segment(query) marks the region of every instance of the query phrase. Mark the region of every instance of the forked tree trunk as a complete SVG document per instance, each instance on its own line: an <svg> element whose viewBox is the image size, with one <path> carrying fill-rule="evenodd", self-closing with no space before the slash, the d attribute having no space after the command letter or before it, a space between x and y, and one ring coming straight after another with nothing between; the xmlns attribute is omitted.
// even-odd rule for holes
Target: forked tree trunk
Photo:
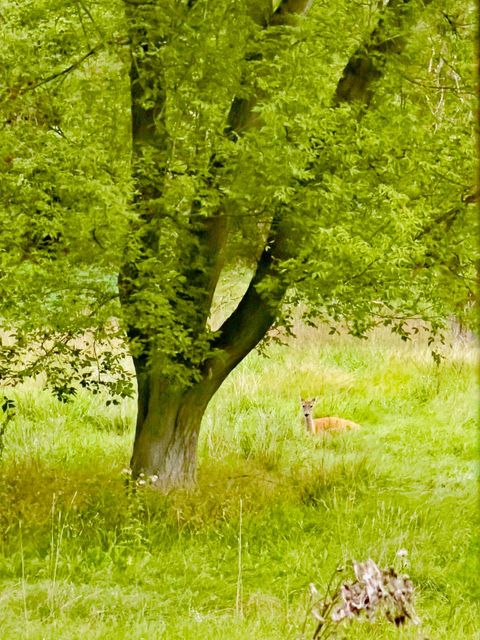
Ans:
<svg viewBox="0 0 480 640"><path fill-rule="evenodd" d="M134 358L138 385L138 405L137 422L133 454L131 462L133 477L138 478L142 472L147 479L153 477L155 485L161 490L176 486L187 486L195 483L198 437L202 419L209 402L228 375L262 339L274 321L277 307L283 296L286 284L279 282L270 293L275 303L268 304L257 290L257 286L276 271L273 259L274 248L281 252L273 236L268 246L263 252L252 280L237 308L225 322L212 344L212 355L203 363L200 380L189 387L174 384L158 372L159 368L147 358Z"/></svg>
<svg viewBox="0 0 480 640"><path fill-rule="evenodd" d="M131 464L134 478L142 473L152 478L159 489L192 484L195 480L198 438L202 417L211 398L230 372L261 340L275 319L276 311L287 287L276 267L282 260L291 257L291 232L279 209L273 213L271 229L251 283L237 308L225 322L211 344L213 356L203 364L201 381L188 388L174 385L160 374L152 363L147 364L138 359L135 363L138 385L138 410L136 434ZM155 57L139 55L137 50L132 67L132 131L134 154L141 158L143 148L148 147L160 158L158 166L162 169L169 140L165 117L165 93L162 74L147 65L155 62ZM368 105L371 87L383 70L372 64L371 58L382 61L391 50L398 51L398 46L385 45L389 40L385 24L381 21L372 33L370 43L355 53L345 68L335 95L335 103L360 101ZM197 234L198 246L205 256L219 256L226 237L223 218L215 216L191 232ZM292 14L305 15L313 0L282 0L272 15L272 3L266 3L257 18L262 26L289 24ZM150 220L156 221L155 215L163 190L164 171L159 170L160 179L152 190L150 177L135 173L140 194L141 218L147 225ZM135 324L135 293L143 285L137 283L137 265L127 264L122 271L119 283L122 303L127 311L133 299L130 333L133 340L140 335ZM226 130L239 136L256 122L255 99L235 99ZM205 308L208 312L222 260L207 260L199 275L190 270L186 279L196 289L206 290ZM132 26L131 35L139 50L146 51L144 5L128 3ZM146 78L155 80L157 99L155 108L146 108L142 99L144 86L139 80L139 71L147 64ZM385 11L400 12L401 20L393 23L396 29L403 24L409 13L402 10L409 5L408 0L390 0ZM144 235L145 248L153 252L159 241L154 227L154 232ZM267 283L268 301L258 294L257 286ZM196 318L198 326L205 322L208 313ZM152 29L152 40L158 47L158 34ZM149 201L156 203L150 212Z"/></svg>

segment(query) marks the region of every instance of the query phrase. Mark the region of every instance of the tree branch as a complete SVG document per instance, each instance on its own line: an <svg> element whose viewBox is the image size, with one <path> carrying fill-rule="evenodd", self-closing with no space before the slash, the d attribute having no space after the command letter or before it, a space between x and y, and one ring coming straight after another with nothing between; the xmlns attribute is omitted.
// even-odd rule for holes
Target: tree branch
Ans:
<svg viewBox="0 0 480 640"><path fill-rule="evenodd" d="M342 76L337 85L334 97L334 106L346 102L361 102L367 107L373 94L372 87L373 83L381 77L387 56L393 53L398 54L402 52L406 44L403 33L414 15L410 0L390 0L382 14L375 29L372 31L367 44L357 48L345 66ZM430 4L433 0L423 0L424 7Z"/></svg>
<svg viewBox="0 0 480 640"><path fill-rule="evenodd" d="M274 320L276 312L286 290L286 285L279 286L269 303L257 292L257 286L275 273L274 263L279 257L279 253L284 251L284 244L279 227L281 213L277 211L273 218L270 234L265 245L265 248L258 262L256 272L247 290L237 308L221 327L220 336L215 342L214 348L228 351L235 362L234 366L261 340ZM260 117L253 111L259 98L258 93L250 98L234 98L229 112L225 134L233 140L238 139L245 130L257 126ZM290 24L292 16L305 15L313 4L313 0L282 0L279 5L262 24L264 31L272 25L277 26ZM210 285L216 286L219 271L216 279L211 280Z"/></svg>
<svg viewBox="0 0 480 640"><path fill-rule="evenodd" d="M276 311L287 288L286 284L278 283L278 287L269 303L258 293L257 287L270 277L278 275L275 270L275 261L280 244L287 238L288 230L282 239L282 230L276 229L259 262L254 278L237 308L221 327L219 337L214 343L214 347L221 349L229 355L223 366L233 368L260 340L274 321ZM335 103L362 101L368 106L371 96L371 86L382 74L384 61L388 54L401 51L406 43L398 37L399 31L406 26L410 13L405 10L409 0L391 0L387 8L387 12L393 12L393 30L391 25L390 16L382 16L373 32L367 45L357 49L347 64L335 92ZM309 10L312 3L307 0L283 0L275 13L279 16L287 17L289 13L296 10L302 14ZM232 104L230 121L243 127L248 121L250 104L244 99L242 104ZM241 356L239 352L249 349ZM432 0L425 0L424 4L428 4Z"/></svg>
<svg viewBox="0 0 480 640"><path fill-rule="evenodd" d="M225 129L225 134L234 141L247 129L255 126L260 123L260 117L253 109L258 104L259 95L258 94L248 98L234 98L227 118L227 125ZM313 4L313 0L282 0L277 8L267 17L263 16L261 22L258 18L256 22L262 26L263 30L267 30L272 26L286 26L292 24L292 18L306 15ZM250 55L249 60L257 60L260 56Z"/></svg>
<svg viewBox="0 0 480 640"><path fill-rule="evenodd" d="M257 287L271 277L279 277L275 267L277 258L282 259L281 245L288 238L288 230L274 229L274 235L271 235L257 267L256 272L245 294L236 309L221 327L219 336L213 346L222 350L228 355L226 360L213 359L210 364L213 372L217 368L230 371L261 339L274 321L276 312L287 288L287 283L277 282L277 287L268 303L259 293ZM379 62L383 63L387 54L400 51L405 43L392 36L398 35L399 28L405 26L407 13L404 9L409 0L391 0L387 8L390 11L397 11L394 34L387 28L385 17L381 18L376 28L371 35L369 44L357 50L350 59L345 68L336 90L335 97L336 104L361 100L368 105L371 95L371 84L383 74ZM294 7L303 14L309 9L312 3L307 0L284 0L279 6L276 13L280 16L287 16ZM233 105L235 119L240 123L248 122L248 114L241 115L240 105ZM247 110L249 106L245 100L242 107ZM432 0L425 0L426 5Z"/></svg>
<svg viewBox="0 0 480 640"><path fill-rule="evenodd" d="M431 232L441 224L445 224L446 228L449 229L455 221L458 216L460 216L464 209L461 205L458 205L453 207L445 212L443 212L437 216L420 231L415 235L414 239L418 240ZM475 193L472 199L463 200L464 204L471 204L475 202Z"/></svg>
<svg viewBox="0 0 480 640"><path fill-rule="evenodd" d="M98 52L105 46L103 42L90 49L86 54L85 54L66 68L52 74L44 78L42 78L36 81L31 81L25 86L14 93L15 97L36 89L39 87L67 74L76 69L90 57Z"/></svg>
<svg viewBox="0 0 480 640"><path fill-rule="evenodd" d="M100 51L108 44L125 45L130 43L127 41L115 41L111 42L103 42L96 45L67 67L48 76L36 80L31 80L26 83L26 85L10 89L9 93L10 97L15 98L28 92L33 91L46 84L66 75L81 66L86 60Z"/></svg>
<svg viewBox="0 0 480 640"><path fill-rule="evenodd" d="M282 0L280 4L274 12L271 23L276 25L283 24L290 24L290 18L293 16L302 16L307 14L313 4L314 0Z"/></svg>
<svg viewBox="0 0 480 640"><path fill-rule="evenodd" d="M214 215L203 219L199 218L195 234L201 251L204 256L202 269L187 269L187 279L195 289L204 291L204 316L198 319L206 324L209 315L211 303L224 262L224 250L228 237L227 214L225 210L225 205L222 201ZM254 127L260 122L259 116L254 112L259 96L258 90L257 94L250 98L234 98L227 119L227 125L224 131L225 135L234 141L238 139L245 131ZM279 26L288 22L293 15L304 15L312 4L314 0L283 0L274 12L270 3L270 14L265 17L266 5L260 15L252 16L258 24L262 24L264 31L271 25ZM210 161L208 184L210 189L215 185L217 171L222 165L213 155ZM194 201L192 206L191 220L198 215L201 205L199 201Z"/></svg>
<svg viewBox="0 0 480 640"><path fill-rule="evenodd" d="M277 269L278 262L277 255L283 253L279 244L281 240L281 234L276 238L275 231L272 231L260 258L254 275L247 290L236 308L223 324L211 346L214 354L204 365L205 382L215 391L235 367L263 338L274 322L279 306L287 288L287 283L280 279ZM268 298L260 293L259 288L263 284L267 283L270 278L275 284L274 288L269 287Z"/></svg>

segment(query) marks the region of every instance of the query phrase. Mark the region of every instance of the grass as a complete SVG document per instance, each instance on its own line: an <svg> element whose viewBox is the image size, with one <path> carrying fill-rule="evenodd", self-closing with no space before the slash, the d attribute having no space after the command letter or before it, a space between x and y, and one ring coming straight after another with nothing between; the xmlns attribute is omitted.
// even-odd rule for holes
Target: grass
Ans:
<svg viewBox="0 0 480 640"><path fill-rule="evenodd" d="M119 407L105 407L99 398L81 394L72 405L60 405L33 383L16 391L17 415L5 432L5 450L0 465L0 639L196 639L299 639L308 608L308 584L313 581L321 592L338 565L371 557L382 566L392 563L399 548L409 550L409 573L416 587L416 608L423 624L398 630L384 623L345 626L346 638L479 639L477 450L475 354L472 345L445 348L445 359L437 367L421 342L406 345L378 332L368 343L307 330L287 347L271 346L266 358L253 353L232 375L211 403L202 428L198 489L162 496L147 491L128 493L120 470L128 464L135 408L130 401ZM303 430L298 395L318 395L318 415L338 415L361 423L362 431L312 438ZM311 638L315 622L308 616L303 638Z"/></svg>

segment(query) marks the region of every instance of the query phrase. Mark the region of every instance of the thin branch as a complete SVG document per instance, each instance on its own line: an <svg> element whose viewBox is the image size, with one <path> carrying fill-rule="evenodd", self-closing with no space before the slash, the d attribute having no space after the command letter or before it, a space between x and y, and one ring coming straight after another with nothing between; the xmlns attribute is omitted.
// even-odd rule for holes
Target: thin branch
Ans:
<svg viewBox="0 0 480 640"><path fill-rule="evenodd" d="M435 218L420 231L418 232L414 238L414 240L418 240L428 234L440 224L445 223L448 229L450 227L458 216L464 209L460 206L455 206L445 212L443 212Z"/></svg>
<svg viewBox="0 0 480 640"><path fill-rule="evenodd" d="M35 82L31 81L22 89L16 94L19 95L32 91L56 79L66 75L80 66L83 62L102 49L105 45L101 43L92 48L85 54L66 68L52 74Z"/></svg>
<svg viewBox="0 0 480 640"><path fill-rule="evenodd" d="M402 78L411 83L422 87L427 89L431 89L441 91L452 91L457 94L475 95L474 87L470 88L460 89L455 86L444 85L434 84L415 79L408 76L402 73Z"/></svg>
<svg viewBox="0 0 480 640"><path fill-rule="evenodd" d="M103 37L104 35L102 31L98 25L88 7L83 1L84 0L76 0L77 4L80 5L80 6L87 15L90 20L91 21L100 37Z"/></svg>
<svg viewBox="0 0 480 640"><path fill-rule="evenodd" d="M344 280L344 284L348 284L354 280L360 278L367 273L372 266L380 260L380 257L376 257L371 261L359 272Z"/></svg>
<svg viewBox="0 0 480 640"><path fill-rule="evenodd" d="M10 89L10 96L15 98L28 92L33 91L42 86L58 78L66 76L67 74L81 66L86 60L100 51L108 44L113 44L123 46L130 44L129 41L116 40L99 43L67 67L48 76L41 78L36 81L31 80L24 86L16 89L14 88Z"/></svg>
<svg viewBox="0 0 480 640"><path fill-rule="evenodd" d="M76 9L78 16L79 21L88 46L91 46L88 32L87 31L85 26L80 8L80 4L76 1Z"/></svg>
<svg viewBox="0 0 480 640"><path fill-rule="evenodd" d="M472 187L471 184L465 182L461 182L453 178L448 174L445 173L434 167L430 167L430 171L444 180L453 184L461 187L466 190L471 190Z"/></svg>

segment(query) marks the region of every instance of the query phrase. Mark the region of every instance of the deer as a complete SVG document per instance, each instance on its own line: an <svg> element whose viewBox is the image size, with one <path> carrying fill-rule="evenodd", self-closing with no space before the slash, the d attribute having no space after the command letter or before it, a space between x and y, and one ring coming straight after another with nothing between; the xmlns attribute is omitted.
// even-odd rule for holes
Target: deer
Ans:
<svg viewBox="0 0 480 640"><path fill-rule="evenodd" d="M313 409L317 399L305 400L300 398L303 413L305 418L307 431L313 434L328 431L350 430L359 429L360 425L352 421L337 417L331 417L313 418Z"/></svg>

